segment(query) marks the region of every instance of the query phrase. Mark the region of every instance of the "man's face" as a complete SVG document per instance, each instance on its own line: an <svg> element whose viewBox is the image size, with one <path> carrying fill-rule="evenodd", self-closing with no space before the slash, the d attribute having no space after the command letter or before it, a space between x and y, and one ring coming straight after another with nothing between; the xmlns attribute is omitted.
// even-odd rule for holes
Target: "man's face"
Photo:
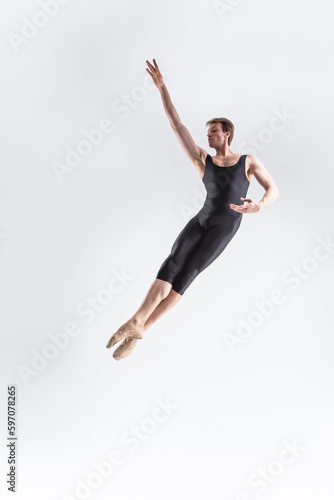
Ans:
<svg viewBox="0 0 334 500"><path fill-rule="evenodd" d="M207 134L209 145L210 147L215 148L216 146L220 146L224 144L228 140L229 134L229 132L223 132L221 123L212 123L209 128Z"/></svg>

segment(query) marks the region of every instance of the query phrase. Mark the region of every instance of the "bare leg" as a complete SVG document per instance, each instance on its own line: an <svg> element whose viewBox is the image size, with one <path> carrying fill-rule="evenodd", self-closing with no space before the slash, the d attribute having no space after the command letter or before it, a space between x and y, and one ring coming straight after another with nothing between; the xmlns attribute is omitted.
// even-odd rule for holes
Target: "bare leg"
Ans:
<svg viewBox="0 0 334 500"><path fill-rule="evenodd" d="M144 325L153 312L162 301L164 301L169 294L172 289L172 285L165 281L159 279L155 279L148 292L141 306L132 317L131 320L136 324Z"/></svg>
<svg viewBox="0 0 334 500"><path fill-rule="evenodd" d="M118 329L111 337L106 346L107 348L111 347L122 339L142 339L144 332L144 325L146 320L161 301L165 299L173 286L171 284L163 280L155 279L150 288L143 302L140 307L131 318Z"/></svg>
<svg viewBox="0 0 334 500"><path fill-rule="evenodd" d="M167 297L160 302L156 308L148 318L145 322L144 327L145 332L155 322L169 310L176 305L176 304L183 296L179 294L172 289L171 289Z"/></svg>
<svg viewBox="0 0 334 500"><path fill-rule="evenodd" d="M144 332L155 322L169 310L176 305L177 302L181 299L182 295L179 294L172 289L171 288L169 294L162 300L160 302L154 310L146 320L144 324ZM138 340L135 338L125 338L115 351L113 357L118 360L126 357L131 354L132 350L136 345ZM132 319L136 319L135 314ZM139 309L137 312L141 311Z"/></svg>

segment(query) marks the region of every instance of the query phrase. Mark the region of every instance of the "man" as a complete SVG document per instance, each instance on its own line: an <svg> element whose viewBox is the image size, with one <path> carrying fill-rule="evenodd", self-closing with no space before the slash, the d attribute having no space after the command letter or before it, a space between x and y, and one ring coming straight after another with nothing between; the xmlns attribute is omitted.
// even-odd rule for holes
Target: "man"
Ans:
<svg viewBox="0 0 334 500"><path fill-rule="evenodd" d="M175 240L170 253L162 264L142 304L135 314L113 334L106 346L110 348L122 339L124 340L113 353L113 357L118 360L127 357L148 328L179 301L186 290L197 276L219 256L238 230L243 214L256 213L272 203L278 198L279 192L275 182L260 160L255 155L240 155L232 151L230 146L234 133L233 123L226 118L215 118L209 121L208 140L209 146L217 151L214 158L203 149L196 145L188 130L182 123L172 102L155 59L153 59L154 66L147 61L147 70L160 92L164 108L173 130L185 152L197 170L206 188L207 196L203 207L186 225ZM246 196L250 181L254 177L266 191L263 198L257 203ZM244 201L242 205L238 204L239 200Z"/></svg>

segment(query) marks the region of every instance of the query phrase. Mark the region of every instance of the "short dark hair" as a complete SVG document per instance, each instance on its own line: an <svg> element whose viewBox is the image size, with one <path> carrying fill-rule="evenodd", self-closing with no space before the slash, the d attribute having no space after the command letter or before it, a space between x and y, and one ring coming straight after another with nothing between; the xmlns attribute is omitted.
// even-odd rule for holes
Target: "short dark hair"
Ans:
<svg viewBox="0 0 334 500"><path fill-rule="evenodd" d="M213 123L221 123L222 128L223 132L230 132L230 134L228 138L228 145L230 145L233 139L234 134L234 130L235 128L233 124L229 119L222 117L220 118L216 118L209 120L206 124L206 126L210 126Z"/></svg>

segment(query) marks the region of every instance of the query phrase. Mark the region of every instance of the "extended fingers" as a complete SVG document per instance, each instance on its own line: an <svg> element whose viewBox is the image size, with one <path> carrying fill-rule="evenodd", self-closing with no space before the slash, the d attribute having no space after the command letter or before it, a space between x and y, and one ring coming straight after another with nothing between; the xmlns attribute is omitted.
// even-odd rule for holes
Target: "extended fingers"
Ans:
<svg viewBox="0 0 334 500"><path fill-rule="evenodd" d="M146 61L150 68L152 72L157 71L158 75L160 72L160 71L155 59L153 59L154 65L153 67L152 65L147 59Z"/></svg>
<svg viewBox="0 0 334 500"><path fill-rule="evenodd" d="M244 212L249 211L247 210L251 207L248 205L237 205L231 204L230 207L231 208L235 210L236 211L240 212Z"/></svg>
<svg viewBox="0 0 334 500"><path fill-rule="evenodd" d="M148 65L152 71L156 69L147 59L146 61ZM153 61L155 61L154 58Z"/></svg>

